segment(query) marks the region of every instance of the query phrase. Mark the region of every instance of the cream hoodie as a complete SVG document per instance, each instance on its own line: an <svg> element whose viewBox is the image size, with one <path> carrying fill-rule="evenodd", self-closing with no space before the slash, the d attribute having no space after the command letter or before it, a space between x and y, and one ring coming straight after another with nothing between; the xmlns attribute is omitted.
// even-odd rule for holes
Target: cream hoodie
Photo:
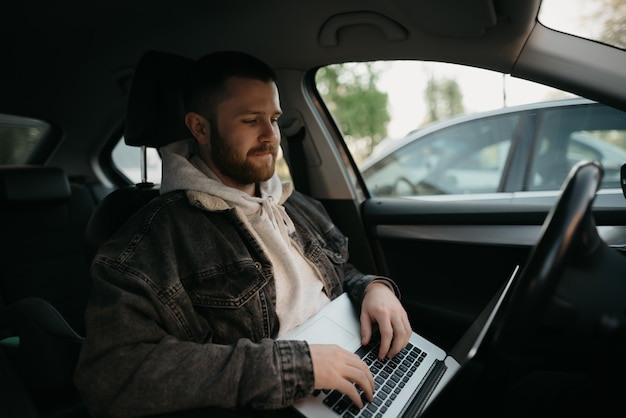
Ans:
<svg viewBox="0 0 626 418"><path fill-rule="evenodd" d="M164 194L175 190L187 190L189 196L203 203L205 207L218 209L235 208L239 216L248 226L272 264L276 289L277 304L276 308L280 323L279 336L298 325L330 301L325 293L318 272L302 254L301 250L290 237L294 230L294 225L282 205L292 192L292 183L282 183L276 173L267 181L259 185L261 197L253 197L237 189L224 185L200 157L196 142L193 138L172 143L160 149L163 161L163 173L160 193Z"/></svg>

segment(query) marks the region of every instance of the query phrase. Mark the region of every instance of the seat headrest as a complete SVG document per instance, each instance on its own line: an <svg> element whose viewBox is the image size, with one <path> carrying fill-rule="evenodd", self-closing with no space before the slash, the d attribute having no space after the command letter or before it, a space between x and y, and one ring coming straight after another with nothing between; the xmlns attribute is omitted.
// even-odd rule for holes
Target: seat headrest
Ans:
<svg viewBox="0 0 626 418"><path fill-rule="evenodd" d="M0 168L0 204L19 204L41 202L52 202L70 199L71 191L69 181L64 170L58 167L30 166L4 166Z"/></svg>
<svg viewBox="0 0 626 418"><path fill-rule="evenodd" d="M182 90L185 77L189 68L194 61L178 55L156 51L147 51L141 58L135 70L128 100L124 136L126 145L137 146L146 146L156 148L178 140L192 137L184 122L184 108L182 96Z"/></svg>

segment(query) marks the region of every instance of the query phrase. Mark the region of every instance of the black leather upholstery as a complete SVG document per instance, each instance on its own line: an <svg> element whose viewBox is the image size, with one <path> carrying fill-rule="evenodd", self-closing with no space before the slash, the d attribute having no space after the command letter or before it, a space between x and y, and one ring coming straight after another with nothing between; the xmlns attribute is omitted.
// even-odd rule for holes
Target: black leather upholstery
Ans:
<svg viewBox="0 0 626 418"><path fill-rule="evenodd" d="M187 138L192 136L184 123L184 109L182 97L182 87L186 73L194 61L184 57L164 52L148 51L141 58L134 73L128 103L124 135L126 144L134 146L160 147L176 140Z"/></svg>
<svg viewBox="0 0 626 418"><path fill-rule="evenodd" d="M129 219L131 215L159 194L158 186L151 184L140 185L140 184L117 189L105 197L99 204L94 211L87 225L85 235L86 257L91 260L101 245L118 229Z"/></svg>
<svg viewBox="0 0 626 418"><path fill-rule="evenodd" d="M54 388L71 387L73 379L73 372L84 337L78 334L52 305L42 298L28 297L16 302L7 307L7 313L11 323L18 330L20 341L17 355L19 367L25 379L31 387L40 390L47 390Z"/></svg>
<svg viewBox="0 0 626 418"><path fill-rule="evenodd" d="M3 166L0 172L0 204L5 205L14 205L27 204L39 202L55 202L65 200L69 200L71 195L70 184L65 173L61 168L53 167L31 166Z"/></svg>
<svg viewBox="0 0 626 418"><path fill-rule="evenodd" d="M65 172L61 168L38 166L0 167L0 262L0 295L5 306L27 297L40 297L55 307L77 332L84 333L83 317L90 286L88 268L83 245L83 236L89 217L96 204L89 190L80 185L71 185Z"/></svg>
<svg viewBox="0 0 626 418"><path fill-rule="evenodd" d="M90 289L89 273L83 245L84 232L95 203L91 194L84 186L71 183L63 169L54 167L34 166L0 166L0 257L1 337L0 348L11 360L17 376L14 383L25 385L40 415L71 416L81 408L81 402L73 383L73 372L84 335L84 311Z"/></svg>

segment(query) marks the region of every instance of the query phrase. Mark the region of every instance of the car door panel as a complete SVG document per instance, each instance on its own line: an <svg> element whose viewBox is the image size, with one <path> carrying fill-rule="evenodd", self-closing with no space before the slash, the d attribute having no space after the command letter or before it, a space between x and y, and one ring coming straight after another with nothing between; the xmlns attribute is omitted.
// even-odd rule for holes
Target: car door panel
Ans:
<svg viewBox="0 0 626 418"><path fill-rule="evenodd" d="M397 282L402 292L402 300L409 314L414 329L444 347L450 348L460 337L487 302L509 276L517 264L523 266L540 235L543 223L551 207L515 207L490 203L436 202L423 202L391 198L374 198L361 203L361 212L367 236L371 245L380 273L387 275ZM623 212L618 209L601 211L595 216L599 229L607 242L615 246L623 245L626 234Z"/></svg>

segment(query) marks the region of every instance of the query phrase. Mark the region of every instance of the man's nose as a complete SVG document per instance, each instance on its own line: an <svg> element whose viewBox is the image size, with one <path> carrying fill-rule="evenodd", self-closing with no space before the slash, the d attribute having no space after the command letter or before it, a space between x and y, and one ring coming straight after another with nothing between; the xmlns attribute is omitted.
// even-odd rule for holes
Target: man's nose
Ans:
<svg viewBox="0 0 626 418"><path fill-rule="evenodd" d="M280 142L280 130L277 124L270 121L266 121L268 122L263 123L262 130L261 139L266 142Z"/></svg>

